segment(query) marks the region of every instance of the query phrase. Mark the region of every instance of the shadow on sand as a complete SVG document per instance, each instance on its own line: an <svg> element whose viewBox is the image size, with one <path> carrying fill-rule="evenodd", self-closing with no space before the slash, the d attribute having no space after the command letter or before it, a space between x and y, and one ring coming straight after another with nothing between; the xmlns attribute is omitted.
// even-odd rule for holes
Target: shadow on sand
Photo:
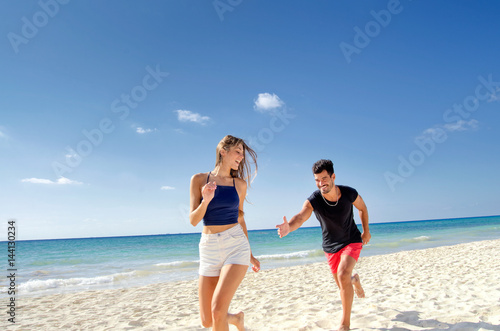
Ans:
<svg viewBox="0 0 500 331"><path fill-rule="evenodd" d="M414 311L407 311L405 312L401 312L392 320L395 321L401 322L418 327L418 329L414 329L401 327L383 328L379 328L376 330L385 331L408 331L421 330L421 328L431 331L476 331L481 329L484 330L500 331L500 325L494 325L484 322L479 322L475 323L471 322L462 322L454 324L441 322L435 319L430 319L424 320L419 317L420 312Z"/></svg>

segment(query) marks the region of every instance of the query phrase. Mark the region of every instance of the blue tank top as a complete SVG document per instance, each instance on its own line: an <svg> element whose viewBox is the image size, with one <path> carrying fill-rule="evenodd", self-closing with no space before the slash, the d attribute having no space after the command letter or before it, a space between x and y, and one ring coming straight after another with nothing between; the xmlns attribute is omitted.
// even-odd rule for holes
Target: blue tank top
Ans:
<svg viewBox="0 0 500 331"><path fill-rule="evenodd" d="M217 185L214 195L207 208L203 221L205 226L234 224L238 222L239 206L239 197L235 186L234 177L233 179L233 186L223 186ZM210 172L207 178L207 183L209 182Z"/></svg>

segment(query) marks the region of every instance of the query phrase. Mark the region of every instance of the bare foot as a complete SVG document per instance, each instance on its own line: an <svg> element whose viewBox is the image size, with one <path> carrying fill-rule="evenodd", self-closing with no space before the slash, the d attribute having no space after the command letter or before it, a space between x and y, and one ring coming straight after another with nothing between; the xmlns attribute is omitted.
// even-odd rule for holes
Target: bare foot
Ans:
<svg viewBox="0 0 500 331"><path fill-rule="evenodd" d="M350 327L348 326L343 325L339 327L338 331L349 331L350 329Z"/></svg>
<svg viewBox="0 0 500 331"><path fill-rule="evenodd" d="M244 324L244 312L240 311L242 312L240 312L236 314L229 314L229 318L228 320L229 324L235 325L237 327L238 331L245 331Z"/></svg>
<svg viewBox="0 0 500 331"><path fill-rule="evenodd" d="M356 274L351 277L351 281L353 285L354 289L355 292L358 298L364 298L365 296L365 294L360 282L360 279L358 274Z"/></svg>

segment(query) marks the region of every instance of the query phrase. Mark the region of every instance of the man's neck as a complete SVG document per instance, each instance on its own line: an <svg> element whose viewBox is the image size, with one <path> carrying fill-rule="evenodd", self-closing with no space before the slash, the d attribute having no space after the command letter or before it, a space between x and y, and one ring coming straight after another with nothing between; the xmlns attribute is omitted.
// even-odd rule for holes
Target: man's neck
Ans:
<svg viewBox="0 0 500 331"><path fill-rule="evenodd" d="M335 184L331 191L325 194L321 193L324 197L326 199L330 201L337 201L339 196L339 192L337 191L337 187Z"/></svg>

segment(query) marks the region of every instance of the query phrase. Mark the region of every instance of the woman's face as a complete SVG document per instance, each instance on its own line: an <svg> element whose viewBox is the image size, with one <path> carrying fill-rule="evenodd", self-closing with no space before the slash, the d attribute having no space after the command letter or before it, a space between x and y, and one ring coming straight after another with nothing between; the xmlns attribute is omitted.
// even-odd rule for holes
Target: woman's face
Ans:
<svg viewBox="0 0 500 331"><path fill-rule="evenodd" d="M229 165L231 169L236 170L240 169L239 168L240 163L244 160L244 149L241 143L237 145L233 146L227 151L223 154L223 162Z"/></svg>

